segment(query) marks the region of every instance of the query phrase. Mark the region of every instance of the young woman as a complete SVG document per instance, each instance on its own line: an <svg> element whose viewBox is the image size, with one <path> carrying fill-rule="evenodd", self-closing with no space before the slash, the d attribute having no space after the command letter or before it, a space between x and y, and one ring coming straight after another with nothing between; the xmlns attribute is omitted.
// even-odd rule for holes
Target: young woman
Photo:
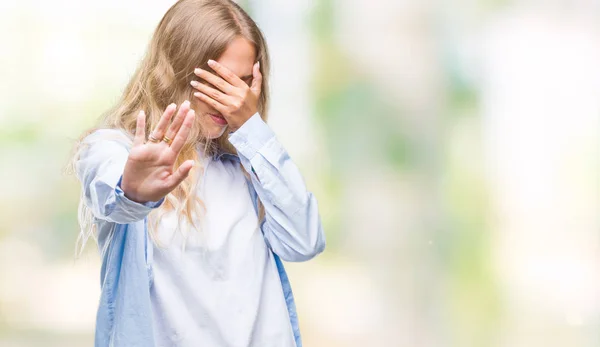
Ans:
<svg viewBox="0 0 600 347"><path fill-rule="evenodd" d="M88 235L96 237L102 256L101 282L102 289L96 324L95 346L189 346L282 347L301 346L294 300L282 261L307 261L324 250L325 242L316 199L306 188L299 170L267 124L269 59L265 40L255 22L234 2L225 0L180 0L168 10L155 31L147 53L116 106L101 119L99 126L84 134L78 144L74 161L76 173L83 186L80 213L84 242Z"/></svg>

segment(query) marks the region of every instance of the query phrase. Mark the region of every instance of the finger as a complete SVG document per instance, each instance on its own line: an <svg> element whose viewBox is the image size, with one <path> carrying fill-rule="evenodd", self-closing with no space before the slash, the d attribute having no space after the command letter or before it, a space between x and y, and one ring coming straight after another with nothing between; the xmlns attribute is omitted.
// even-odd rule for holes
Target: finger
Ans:
<svg viewBox="0 0 600 347"><path fill-rule="evenodd" d="M233 94L235 91L235 87L220 77L215 75L208 71L200 68L195 68L194 72L198 77L208 82L226 94Z"/></svg>
<svg viewBox="0 0 600 347"><path fill-rule="evenodd" d="M190 102L186 99L181 105L178 112L166 133L165 136L172 140L173 140L181 126L187 114L190 109Z"/></svg>
<svg viewBox="0 0 600 347"><path fill-rule="evenodd" d="M177 133L173 139L172 143L170 147L175 153L177 156L181 150L187 139L191 130L195 116L195 111L191 108L187 113L185 118Z"/></svg>
<svg viewBox="0 0 600 347"><path fill-rule="evenodd" d="M254 93L255 95L259 96L261 91L262 83L262 75L260 71L260 62L257 62L253 67L253 80L250 88Z"/></svg>
<svg viewBox="0 0 600 347"><path fill-rule="evenodd" d="M167 184L171 190L175 188L188 176L190 171L194 165L194 160L187 160L179 166L179 167L167 180Z"/></svg>
<svg viewBox="0 0 600 347"><path fill-rule="evenodd" d="M215 109L225 116L226 110L227 112L227 107L224 105L211 98L205 94L200 92L195 92L193 95L197 98L204 102L208 104Z"/></svg>
<svg viewBox="0 0 600 347"><path fill-rule="evenodd" d="M165 132L170 121L177 108L177 105L173 103L173 104L168 105L160 119L156 127L152 132L152 134L156 139L161 140L164 136Z"/></svg>
<svg viewBox="0 0 600 347"><path fill-rule="evenodd" d="M220 91L209 86L198 82L196 81L191 81L191 85L200 92L201 92L206 95L220 103L224 105L227 105L231 97L229 95L225 94Z"/></svg>
<svg viewBox="0 0 600 347"><path fill-rule="evenodd" d="M146 116L143 110L140 110L137 117L136 127L136 131L133 143L133 146L136 146L143 145L145 141L145 120Z"/></svg>
<svg viewBox="0 0 600 347"><path fill-rule="evenodd" d="M238 87L242 88L247 86L247 84L229 69L223 65L211 59L212 60L208 60L208 65L216 72L228 82L232 85Z"/></svg>

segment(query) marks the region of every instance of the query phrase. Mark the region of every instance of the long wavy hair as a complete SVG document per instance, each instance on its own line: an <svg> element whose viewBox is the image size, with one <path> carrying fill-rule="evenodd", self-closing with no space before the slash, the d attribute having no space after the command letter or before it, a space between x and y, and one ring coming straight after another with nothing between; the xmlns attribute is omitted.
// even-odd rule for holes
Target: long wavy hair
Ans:
<svg viewBox="0 0 600 347"><path fill-rule="evenodd" d="M194 78L193 69L199 67L214 72L207 64L208 59L217 60L235 38L242 37L254 44L263 79L258 106L258 110L263 120L267 120L269 96L269 72L270 64L266 42L262 33L256 24L244 10L232 0L179 0L166 13L155 30L144 58L126 87L119 101L100 118L96 126L84 132L75 145L70 167L73 170L82 141L88 135L98 129L104 128L124 130L132 142L136 126L136 117L140 109L146 111L146 134L155 128L166 107L172 103L180 104L185 100L190 100L194 109L197 102L193 94L195 90L189 84ZM195 217L203 215L204 205L196 193L199 175L190 174L180 185L167 195L162 206L150 214L163 213L174 210L180 221L184 219L196 228ZM205 136L200 122L194 122L188 140L177 159L175 167L187 160L194 159L202 170L203 165L198 156L198 148L203 149L206 157L218 152L237 153L227 139L227 132L215 139L210 139ZM92 213L81 201L79 209L79 219L81 230L78 242L80 252L90 236L95 237ZM159 218L153 218L157 223L149 223L149 230L153 240L158 241L154 232ZM259 202L259 224L264 216L264 206ZM247 173L240 166L240 170L248 177Z"/></svg>

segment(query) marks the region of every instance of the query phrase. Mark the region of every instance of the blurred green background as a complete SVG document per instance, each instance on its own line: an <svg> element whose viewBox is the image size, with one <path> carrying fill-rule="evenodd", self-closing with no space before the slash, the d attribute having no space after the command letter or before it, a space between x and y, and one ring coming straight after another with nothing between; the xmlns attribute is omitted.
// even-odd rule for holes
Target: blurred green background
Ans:
<svg viewBox="0 0 600 347"><path fill-rule="evenodd" d="M272 54L272 103L270 123L304 174L308 185L318 198L328 241L326 252L311 262L288 265L297 303L305 347L404 346L413 347L472 346L549 347L600 346L600 183L600 2L592 0L515 1L486 0L428 1L406 0L257 0L240 2L264 31ZM0 2L0 156L0 346L91 346L99 291L99 256L92 244L80 259L74 259L80 186L74 177L62 173L74 140L115 102L143 54L153 30L173 1L73 1L9 0Z"/></svg>

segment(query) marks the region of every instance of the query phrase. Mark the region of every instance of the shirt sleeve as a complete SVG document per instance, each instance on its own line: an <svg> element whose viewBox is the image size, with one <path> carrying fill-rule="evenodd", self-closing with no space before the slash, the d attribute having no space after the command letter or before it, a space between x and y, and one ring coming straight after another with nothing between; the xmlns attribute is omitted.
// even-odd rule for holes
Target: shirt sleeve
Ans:
<svg viewBox="0 0 600 347"><path fill-rule="evenodd" d="M271 129L262 119L257 112L239 128L234 132L229 134L229 140L237 150L244 169L250 174L253 185L265 208L265 220L262 225L262 230L267 242L274 252L286 261L307 261L323 251L325 247L325 238L315 196L307 190L301 173Z"/></svg>
<svg viewBox="0 0 600 347"><path fill-rule="evenodd" d="M121 138L119 141L118 130L102 129L95 132L84 139L81 144L75 166L76 174L82 185L82 198L86 206L91 209L94 216L100 219L121 224L132 223L143 219L155 208L159 207L163 203L164 198L154 202L139 203L131 200L125 196L121 186L122 176L129 153L127 146L122 139L125 135L121 134ZM106 134L108 131L113 139L103 137L101 133Z"/></svg>

